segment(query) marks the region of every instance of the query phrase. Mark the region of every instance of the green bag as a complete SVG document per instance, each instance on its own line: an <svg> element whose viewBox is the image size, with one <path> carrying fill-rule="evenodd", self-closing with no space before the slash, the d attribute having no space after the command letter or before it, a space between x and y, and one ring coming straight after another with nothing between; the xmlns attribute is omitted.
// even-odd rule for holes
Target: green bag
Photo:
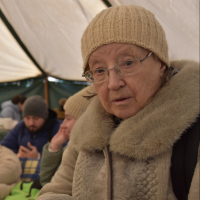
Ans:
<svg viewBox="0 0 200 200"><path fill-rule="evenodd" d="M29 183L19 182L16 186L12 188L11 193L11 194L7 196L4 200L35 200L37 197L40 191L41 190L36 187L38 187L37 182L38 181L40 180L35 180ZM40 185L39 188L41 188Z"/></svg>

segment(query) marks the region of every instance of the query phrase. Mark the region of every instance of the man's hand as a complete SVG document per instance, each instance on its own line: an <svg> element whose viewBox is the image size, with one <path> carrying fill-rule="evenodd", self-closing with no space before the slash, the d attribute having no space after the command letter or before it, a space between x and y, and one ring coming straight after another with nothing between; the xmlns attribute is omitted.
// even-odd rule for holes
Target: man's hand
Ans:
<svg viewBox="0 0 200 200"><path fill-rule="evenodd" d="M58 132L56 134L52 139L50 145L50 149L54 151L58 151L67 140L68 140L69 136L69 131L68 133L67 129L63 123L62 123L59 128Z"/></svg>
<svg viewBox="0 0 200 200"><path fill-rule="evenodd" d="M38 158L39 153L36 147L30 144L32 143L28 142L27 145L30 149L27 148L23 146L20 146L17 156L23 158L31 158L35 159L33 158Z"/></svg>

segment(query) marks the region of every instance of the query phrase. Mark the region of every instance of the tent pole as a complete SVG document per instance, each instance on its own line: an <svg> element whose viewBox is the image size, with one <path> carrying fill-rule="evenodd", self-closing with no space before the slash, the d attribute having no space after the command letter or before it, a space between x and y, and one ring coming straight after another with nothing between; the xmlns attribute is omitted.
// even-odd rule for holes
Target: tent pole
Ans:
<svg viewBox="0 0 200 200"><path fill-rule="evenodd" d="M44 79L44 94L45 100L47 104L47 105L49 109L49 97L48 84L48 76L45 76Z"/></svg>

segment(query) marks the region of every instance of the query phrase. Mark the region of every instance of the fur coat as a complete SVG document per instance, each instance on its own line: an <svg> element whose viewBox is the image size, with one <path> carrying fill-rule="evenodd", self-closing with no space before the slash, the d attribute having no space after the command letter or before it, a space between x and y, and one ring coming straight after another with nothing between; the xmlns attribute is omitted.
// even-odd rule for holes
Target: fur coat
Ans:
<svg viewBox="0 0 200 200"><path fill-rule="evenodd" d="M176 200L172 187L170 169L173 144L179 139L182 133L194 123L199 115L199 67L197 63L190 61L176 61L171 63L175 68L180 70L179 73L172 77L168 83L160 89L152 101L135 115L123 121L117 127L113 120L113 117L104 110L97 96L93 100L84 114L80 118L73 129L68 147L64 153L61 166L55 175L51 183L45 185L41 191L38 200L52 200L56 199L75 200L79 199L84 200L94 199L97 200L127 200L131 199L138 200ZM189 200L199 199L199 158L198 158L189 193Z"/></svg>

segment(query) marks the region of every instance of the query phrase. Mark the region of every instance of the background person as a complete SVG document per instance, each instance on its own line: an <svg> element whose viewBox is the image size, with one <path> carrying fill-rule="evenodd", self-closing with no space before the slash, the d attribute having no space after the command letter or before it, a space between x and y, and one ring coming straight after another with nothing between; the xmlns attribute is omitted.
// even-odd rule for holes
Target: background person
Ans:
<svg viewBox="0 0 200 200"><path fill-rule="evenodd" d="M170 62L168 56L168 47L164 31L160 24L151 12L141 7L133 5L120 5L106 9L99 13L90 23L83 34L82 41L83 70L87 81L92 82L97 94L93 99L86 111L77 122L72 130L68 146L63 155L61 166L50 183L45 185L42 189L38 200L44 200L63 199L67 200L86 199L96 199L100 200L107 199L119 200L140 199L163 199L172 200L183 199L175 196L172 184L171 165L173 169L173 146L183 137L187 136L183 145L182 152L183 154L190 135L199 136L199 63L183 60ZM199 141L195 140L192 146L197 146L195 153L191 155L190 159L195 159L191 176L191 182L178 195L189 192L185 199L199 199L199 162L198 149ZM177 173L184 167L181 159L176 168ZM192 148L188 151L189 155Z"/></svg>
<svg viewBox="0 0 200 200"><path fill-rule="evenodd" d="M10 100L6 101L1 104L1 108L0 117L3 118L12 118L13 120L20 121L21 119L21 113L23 109L23 104L26 99L26 97L22 95L16 95L11 99L13 100Z"/></svg>
<svg viewBox="0 0 200 200"><path fill-rule="evenodd" d="M64 120L65 116L65 112L63 108L64 105L67 100L67 98L61 98L58 103L59 103L59 108L55 108L53 109L57 114L57 118L63 120Z"/></svg>
<svg viewBox="0 0 200 200"><path fill-rule="evenodd" d="M55 112L47 108L47 104L42 97L38 95L35 95L30 97L25 101L23 111L23 120L16 125L3 139L0 144L7 147L17 153L18 157L27 158L38 158L39 154L42 154L42 149L45 144L56 134L62 121L58 120Z"/></svg>
<svg viewBox="0 0 200 200"><path fill-rule="evenodd" d="M90 102L86 97L92 95L90 94L94 92L94 90L93 86L87 86L87 87L78 92L69 98L66 102L64 106L65 114L65 118L62 124L61 124L57 134L52 138L51 142L46 144L43 148L43 152L41 160L40 177L40 182L42 186L51 181L52 178L55 173L60 165L63 152L67 145L63 146L68 140L70 136L71 131L74 125L79 118L85 111Z"/></svg>

